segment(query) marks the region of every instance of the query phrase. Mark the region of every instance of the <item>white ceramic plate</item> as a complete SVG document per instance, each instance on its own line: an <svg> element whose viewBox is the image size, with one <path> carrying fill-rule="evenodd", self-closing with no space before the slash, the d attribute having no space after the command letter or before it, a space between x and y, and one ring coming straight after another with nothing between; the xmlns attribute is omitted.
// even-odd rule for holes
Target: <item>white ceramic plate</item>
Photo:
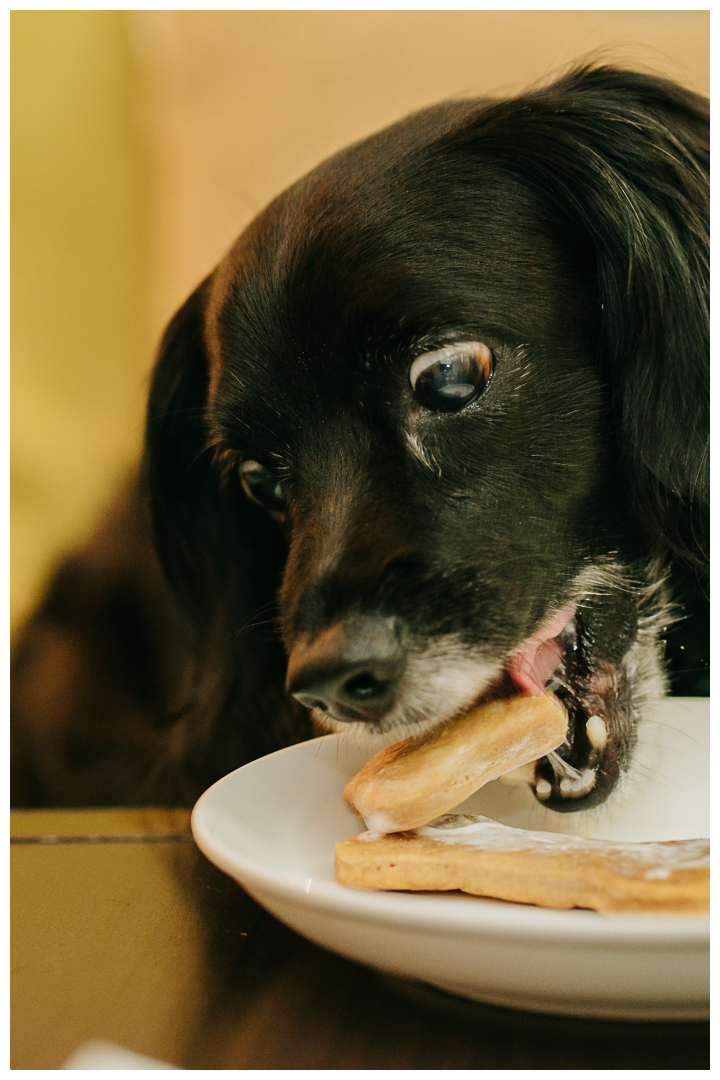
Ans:
<svg viewBox="0 0 720 1080"><path fill-rule="evenodd" d="M330 735L282 750L234 771L210 788L197 803L192 818L193 835L204 854L286 924L322 946L391 974L422 980L448 991L488 1003L534 1011L592 1017L636 1019L697 1019L707 1016L709 1007L709 920L699 916L611 915L582 910L560 911L452 894L387 893L352 889L336 883L333 873L334 844L364 829L342 802L342 786L368 760L342 736ZM709 832L709 703L707 699L668 699L659 706L655 721L645 721L633 771L617 795L603 807L584 813L555 813L538 804L527 788L493 782L462 804L462 808L515 826L601 838L633 841L703 837Z"/></svg>

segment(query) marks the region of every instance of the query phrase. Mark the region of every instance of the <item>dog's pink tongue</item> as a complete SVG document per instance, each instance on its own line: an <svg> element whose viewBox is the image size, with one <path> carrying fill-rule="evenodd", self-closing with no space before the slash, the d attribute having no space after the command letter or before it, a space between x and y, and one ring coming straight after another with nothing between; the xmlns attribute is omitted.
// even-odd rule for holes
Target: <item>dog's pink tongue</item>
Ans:
<svg viewBox="0 0 720 1080"><path fill-rule="evenodd" d="M509 667L509 674L522 693L537 696L545 694L545 685L562 659L562 648L556 639L574 615L575 605L567 605L549 621L513 655Z"/></svg>

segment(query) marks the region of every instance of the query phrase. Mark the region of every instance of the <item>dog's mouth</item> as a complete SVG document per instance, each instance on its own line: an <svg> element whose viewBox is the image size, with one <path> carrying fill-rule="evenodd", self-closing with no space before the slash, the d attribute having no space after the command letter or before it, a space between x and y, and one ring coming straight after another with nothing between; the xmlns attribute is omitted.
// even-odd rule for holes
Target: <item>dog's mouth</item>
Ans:
<svg viewBox="0 0 720 1080"><path fill-rule="evenodd" d="M529 783L538 800L555 811L583 811L604 802L615 787L630 757L642 691L636 687L647 681L638 641L617 645L618 658L612 659L596 645L594 607L572 602L547 618L536 633L503 659L482 662L475 651L451 637L408 649L403 674L395 685L368 673L348 679L343 668L342 693L352 697L349 704L327 705L322 699L335 684L329 677L322 686L304 687L305 671L309 670L302 652L288 679L296 697L310 707L318 725L384 744L431 730L490 700L517 695L542 696L551 691L562 703L568 715L567 739L553 751L503 777L507 782ZM331 632L343 641L347 630L343 623ZM371 621L372 640L377 646L378 628ZM386 686L389 706L380 695ZM380 696L380 705L371 703Z"/></svg>
<svg viewBox="0 0 720 1080"><path fill-rule="evenodd" d="M508 660L500 676L473 704L518 693L538 696L550 691L563 703L568 715L567 739L552 752L504 777L505 782L530 783L538 800L557 811L573 811L588 809L603 802L614 788L629 754L634 725L630 721L631 700L624 662L617 665L594 654L593 639L575 605L568 605L551 619Z"/></svg>

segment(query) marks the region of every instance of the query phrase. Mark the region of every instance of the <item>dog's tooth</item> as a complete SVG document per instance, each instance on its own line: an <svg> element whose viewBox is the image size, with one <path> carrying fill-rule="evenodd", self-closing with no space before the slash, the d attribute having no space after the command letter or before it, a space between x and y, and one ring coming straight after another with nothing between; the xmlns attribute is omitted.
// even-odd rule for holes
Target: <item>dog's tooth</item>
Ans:
<svg viewBox="0 0 720 1080"><path fill-rule="evenodd" d="M599 715L593 715L588 720L586 726L586 730L589 741L592 747L601 752L607 744L607 728L604 720Z"/></svg>
<svg viewBox="0 0 720 1080"><path fill-rule="evenodd" d="M535 790L537 798L541 800L547 799L552 792L552 786L546 779L541 779L537 784Z"/></svg>
<svg viewBox="0 0 720 1080"><path fill-rule="evenodd" d="M577 798L585 794L593 788L596 777L595 770L589 768L582 771L579 777L566 777L561 780L560 785L560 793L563 798Z"/></svg>

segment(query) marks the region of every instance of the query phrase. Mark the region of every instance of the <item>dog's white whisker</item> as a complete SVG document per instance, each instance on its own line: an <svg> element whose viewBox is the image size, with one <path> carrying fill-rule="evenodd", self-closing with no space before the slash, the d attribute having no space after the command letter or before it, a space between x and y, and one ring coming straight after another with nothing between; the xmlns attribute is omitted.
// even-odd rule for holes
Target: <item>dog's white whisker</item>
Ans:
<svg viewBox="0 0 720 1080"><path fill-rule="evenodd" d="M405 430L405 438L408 445L415 458L432 471L437 471L437 467L430 459L421 441L416 433Z"/></svg>

